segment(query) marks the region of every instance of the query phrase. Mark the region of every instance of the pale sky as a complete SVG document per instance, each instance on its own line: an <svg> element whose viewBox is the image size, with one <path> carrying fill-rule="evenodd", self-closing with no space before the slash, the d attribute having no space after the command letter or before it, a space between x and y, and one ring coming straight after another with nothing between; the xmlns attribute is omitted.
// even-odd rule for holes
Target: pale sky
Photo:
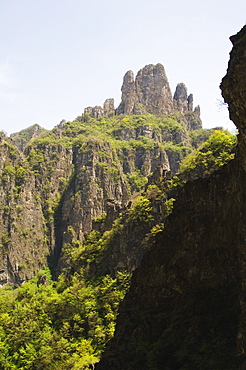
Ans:
<svg viewBox="0 0 246 370"><path fill-rule="evenodd" d="M222 100L219 85L226 71L232 45L228 38L239 31L246 24L246 0L240 0L123 0L0 0L0 129L9 134L21 130L36 123L50 130L63 119L72 120L82 113L87 106L103 105L105 98L114 98L116 107L120 101L123 76L130 68L135 74L147 64L163 63L173 94L177 83L183 82L194 96L194 105L200 105L204 128L222 126L231 130L234 126L229 120L227 110L218 108L218 100Z"/></svg>

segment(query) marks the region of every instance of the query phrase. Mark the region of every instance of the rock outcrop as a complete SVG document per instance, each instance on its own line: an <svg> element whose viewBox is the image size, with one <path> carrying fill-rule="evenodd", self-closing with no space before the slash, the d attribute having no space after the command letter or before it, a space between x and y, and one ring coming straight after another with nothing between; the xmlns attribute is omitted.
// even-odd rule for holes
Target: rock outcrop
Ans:
<svg viewBox="0 0 246 370"><path fill-rule="evenodd" d="M122 100L120 105L116 111L117 114L144 114L148 113L165 115L170 114L173 110L173 102L170 88L164 68L160 63L156 65L148 65L139 71L134 82L134 76L132 71L128 71L124 76L122 88Z"/></svg>
<svg viewBox="0 0 246 370"><path fill-rule="evenodd" d="M200 116L200 107L198 106L193 111L193 94L187 95L187 87L182 83L177 85L175 93L173 98L164 67L160 63L155 65L151 64L144 67L137 74L136 79L134 79L134 73L130 70L124 75L121 91L122 93L121 102L118 108L114 108L114 99L107 99L104 104L103 108L99 106L85 108L82 120L85 119L86 115L97 119L105 116L112 117L115 113L116 115L125 114L125 115L134 114L138 115L145 114L168 115L177 111L183 114L182 118L189 130L192 129L201 128L202 124Z"/></svg>
<svg viewBox="0 0 246 370"><path fill-rule="evenodd" d="M103 117L105 115L104 112L103 108L100 106L97 106L93 107L88 107L84 109L84 113L86 116L86 114L96 119Z"/></svg>
<svg viewBox="0 0 246 370"><path fill-rule="evenodd" d="M187 93L187 89L186 87L183 83L179 83L176 88L173 99L174 101L174 105L175 109L184 113L185 113L188 111L192 111L193 109L193 96L191 93L188 97Z"/></svg>
<svg viewBox="0 0 246 370"><path fill-rule="evenodd" d="M113 117L115 115L114 100L115 99L110 98L108 99L106 99L104 103L103 108L101 106L89 107L85 108L84 111L84 120L86 116L87 115L88 115L93 118L98 119L105 116L109 117Z"/></svg>
<svg viewBox="0 0 246 370"><path fill-rule="evenodd" d="M18 285L34 276L47 262L47 257L49 253L48 245L45 240L45 225L40 198L36 188L35 179L34 174L29 171L23 156L13 144L2 134L0 138L0 205L0 216L1 220L0 231L0 285Z"/></svg>
<svg viewBox="0 0 246 370"><path fill-rule="evenodd" d="M115 99L110 98L108 99L106 99L103 106L104 114L104 115L109 117L113 117L115 113L114 100Z"/></svg>
<svg viewBox="0 0 246 370"><path fill-rule="evenodd" d="M246 209L245 205L246 169L245 165L246 145L245 129L246 109L246 77L245 73L246 57L246 25L237 35L232 37L233 47L227 73L221 85L224 98L229 105L230 115L239 130L239 148L235 159L208 178L196 180L185 185L179 193L171 216L167 219L164 230L143 258L142 262L133 275L131 287L121 307L114 338L109 345L100 363L95 368L99 370L169 369L246 369L246 301L245 297L246 275L245 257L246 251Z"/></svg>

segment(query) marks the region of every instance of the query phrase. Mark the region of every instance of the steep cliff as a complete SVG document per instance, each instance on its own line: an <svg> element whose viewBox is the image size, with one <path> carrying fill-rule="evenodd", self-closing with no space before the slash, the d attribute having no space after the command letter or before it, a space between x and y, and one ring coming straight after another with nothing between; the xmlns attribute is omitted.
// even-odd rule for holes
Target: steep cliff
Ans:
<svg viewBox="0 0 246 370"><path fill-rule="evenodd" d="M0 216L2 221L0 227L0 285L13 284L18 285L23 281L29 279L38 272L39 269L47 263L46 258L49 253L48 247L45 238L45 227L39 193L36 187L34 174L29 169L24 157L12 143L2 134L0 140L0 184L0 200L1 198Z"/></svg>
<svg viewBox="0 0 246 370"><path fill-rule="evenodd" d="M66 257L59 261L60 254L71 241L71 229L78 243L82 243L85 236L92 230L94 219L105 212L110 212L111 222L107 216L109 226L120 211L124 210L133 194L142 190L147 182L150 175L158 168L173 174L178 170L180 161L192 150L191 132L184 123L182 112L168 116L142 115L122 115L97 119L87 116L86 122L80 121L67 122L63 121L51 131L43 130L36 125L12 135L10 139L2 137L1 156L2 176L1 189L3 222L1 228L3 250L2 269L2 284L12 284L17 285L35 275L38 270L47 264L47 259L54 272L66 265ZM108 99L105 109L110 113L114 103ZM140 258L134 253L135 258L128 265L136 266ZM124 252L124 260L128 253ZM23 153L18 151L16 144ZM126 266L127 262L121 262ZM111 212L114 207L115 213Z"/></svg>
<svg viewBox="0 0 246 370"><path fill-rule="evenodd" d="M245 369L246 364L245 353L246 338L245 267L245 242L246 236L245 223L246 219L245 196L246 177L245 164L246 143L245 138L246 96L245 89L246 79L245 75L246 53L246 26L237 35L232 37L233 47L227 73L221 85L224 98L229 105L230 115L239 129L239 144L235 159L207 178L199 179L188 183L180 190L171 215L166 221L165 228L145 255L139 267L133 275L131 287L120 309L115 336L96 369L117 369L122 370L141 369Z"/></svg>

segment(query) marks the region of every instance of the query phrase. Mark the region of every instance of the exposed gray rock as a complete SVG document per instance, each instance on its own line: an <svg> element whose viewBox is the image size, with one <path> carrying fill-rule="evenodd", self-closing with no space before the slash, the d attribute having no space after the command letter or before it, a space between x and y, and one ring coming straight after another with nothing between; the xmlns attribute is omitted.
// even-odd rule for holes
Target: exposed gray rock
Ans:
<svg viewBox="0 0 246 370"><path fill-rule="evenodd" d="M84 109L84 114L90 114L88 115L96 119L100 118L104 116L104 111L102 107L100 106L96 106L94 107L88 107Z"/></svg>
<svg viewBox="0 0 246 370"><path fill-rule="evenodd" d="M164 68L161 64L155 65L151 64L146 66L138 72L135 82L134 79L134 75L132 71L128 71L125 75L123 80L123 84L121 89L122 93L122 100L115 114L144 114L148 113L159 114L170 114L173 110L173 105L171 92Z"/></svg>
<svg viewBox="0 0 246 370"><path fill-rule="evenodd" d="M59 124L57 127L60 129L62 129L65 124L66 124L66 120L64 118Z"/></svg>
<svg viewBox="0 0 246 370"><path fill-rule="evenodd" d="M198 107L195 107L194 111L189 111L186 113L185 114L186 126L188 130L193 130L197 129L202 128L202 121L200 117L200 106L196 106Z"/></svg>
<svg viewBox="0 0 246 370"><path fill-rule="evenodd" d="M187 101L188 103L188 111L193 111L193 94L190 94L188 97Z"/></svg>
<svg viewBox="0 0 246 370"><path fill-rule="evenodd" d="M106 99L103 106L104 114L106 116L111 117L115 115L114 99L112 98L108 98L110 99Z"/></svg>
<svg viewBox="0 0 246 370"><path fill-rule="evenodd" d="M138 72L135 83L136 87L136 91L138 98L139 103L144 105L149 113L158 114L163 114L163 115L172 113L173 109L172 95L170 88L163 65L160 64L154 65L151 64L146 66Z"/></svg>
<svg viewBox="0 0 246 370"><path fill-rule="evenodd" d="M126 73L123 79L123 84L121 89L122 93L122 97L121 102L119 106L116 111L116 114L133 114L135 105L137 99L135 86L134 75L132 71L131 70L127 72Z"/></svg>
<svg viewBox="0 0 246 370"><path fill-rule="evenodd" d="M184 113L188 111L188 100L187 89L184 83L179 83L176 88L173 99L175 109ZM191 101L191 98L190 99Z"/></svg>
<svg viewBox="0 0 246 370"><path fill-rule="evenodd" d="M85 108L84 111L84 115L86 114L93 118L97 119L102 117L105 116L112 117L115 115L114 100L113 98L109 98L111 99L106 99L104 103L103 108L101 106L89 107Z"/></svg>
<svg viewBox="0 0 246 370"><path fill-rule="evenodd" d="M114 107L114 99L106 99L102 109L100 106L85 108L84 113L96 119L105 116L111 117L115 115L125 114L128 115L134 114L135 115L147 114L168 115L178 111L184 114L183 119L185 122L188 129L193 129L202 127L202 124L200 116L200 111L198 107L193 111L193 96L191 93L188 97L186 86L182 83L178 84L173 98L167 77L163 65L159 63L155 65L150 64L139 70L135 80L133 71L130 70L124 75L123 82L121 89L122 94L121 98L121 102L117 108ZM188 118L184 117L188 112L189 114ZM86 118L82 115L81 120Z"/></svg>

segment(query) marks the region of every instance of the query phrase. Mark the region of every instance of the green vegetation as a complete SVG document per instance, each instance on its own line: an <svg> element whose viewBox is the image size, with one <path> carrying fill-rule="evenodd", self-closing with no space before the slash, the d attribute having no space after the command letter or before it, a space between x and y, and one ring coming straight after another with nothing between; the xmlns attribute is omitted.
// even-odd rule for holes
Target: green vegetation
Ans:
<svg viewBox="0 0 246 370"><path fill-rule="evenodd" d="M130 208L128 221L137 222L148 222L148 223L154 220L154 218L151 212L152 209L150 200L143 196L139 196L136 200L132 207Z"/></svg>
<svg viewBox="0 0 246 370"><path fill-rule="evenodd" d="M35 124L31 126L18 132L11 135L11 139L20 150L23 150L24 148L31 139L32 137L38 135L36 134L41 134L41 133L46 131L45 129L40 127L38 124Z"/></svg>
<svg viewBox="0 0 246 370"><path fill-rule="evenodd" d="M115 279L106 275L95 281L87 281L82 274L74 274L68 282L65 276L61 275L57 283L52 282L49 271L45 269L29 282L25 283L19 288L15 290L1 288L0 300L0 363L2 369L89 369L91 365L97 362L106 342L112 337L119 303L128 287L127 276L120 272Z"/></svg>
<svg viewBox="0 0 246 370"><path fill-rule="evenodd" d="M200 129L189 131L189 135L191 142L192 147L197 148L203 143L216 131L223 131L222 128L206 129L200 128Z"/></svg>
<svg viewBox="0 0 246 370"><path fill-rule="evenodd" d="M134 171L134 172L126 174L126 176L128 183L130 186L131 193L135 193L133 192L136 191L138 192L142 190L147 183L148 181L147 177L143 176L139 170Z"/></svg>
<svg viewBox="0 0 246 370"><path fill-rule="evenodd" d="M185 129L183 124L178 122L176 115L170 116L157 116L149 114L147 115L121 115L109 118L110 117L104 117L98 120L90 117L84 117L83 121L79 121L67 122L60 131L56 127L51 131L45 131L36 138L31 140L28 145L28 146L40 148L47 145L62 145L66 147L76 146L80 147L87 141L91 139L97 139L99 144L107 142L111 144L113 148L132 147L132 148L141 147L148 149L153 148L153 145L156 145L156 141L150 139L139 132L140 127L141 128L154 131L156 137L161 136L162 132L172 134ZM128 139L124 140L124 134L122 137L122 129L132 136L130 139L130 144ZM137 139L133 138L137 135Z"/></svg>
<svg viewBox="0 0 246 370"><path fill-rule="evenodd" d="M1 230L0 253L5 256L12 236L8 230L7 220L11 220L12 229L19 231L17 221L24 213L23 205L16 203L25 183L32 177L35 182L34 200L36 205L41 205L47 233L41 237L45 244L51 245L51 240L59 229L62 216L62 203L67 190L74 205L81 207L81 199L90 192L88 182L93 183L95 192L104 193L104 202L108 194L102 187L102 182L107 182L106 186L114 196L112 188L125 183L130 196L134 195L132 201L114 221L111 228L105 226L108 220L105 212L94 218L93 224L96 228L79 240L74 225L69 225L63 234L66 239L62 246L61 265L67 266L56 281L52 281L48 269L42 271L34 278L17 289L2 288L0 298L0 366L3 370L14 369L88 369L99 360L101 353L109 339L113 336L118 307L128 289L131 273L147 247L148 249L155 238L165 228L165 218L171 213L175 199L168 195L162 178L158 184L147 185L151 169L159 165L160 153L164 151L175 154L175 158L182 158L195 147L200 147L188 155L181 164L180 171L171 181L171 189L199 176L205 176L229 161L235 155L232 151L236 144L236 138L225 131L197 130L190 133L190 145L188 141L189 136L179 114L167 117L150 115L142 115L118 116L110 118L106 117L96 120L85 115L82 121L67 122L62 129L55 128L51 131L43 131L37 138L29 140L32 131L23 133L23 140L17 135L16 140L21 140L25 145L25 159L18 159L19 154L14 145L7 141L3 144L9 155L3 167L1 181L9 201L3 204L2 209L5 225ZM24 227L19 232L20 240L27 241L32 229ZM69 151L72 160L62 168L58 166ZM19 270L24 271L31 265L27 260L19 264ZM128 270L124 268L131 258L135 260ZM179 141L183 134L187 139L185 144ZM144 155L150 160L151 164L146 164ZM97 204L99 210L105 205ZM82 160L76 162L77 156Z"/></svg>
<svg viewBox="0 0 246 370"><path fill-rule="evenodd" d="M202 144L194 151L185 157L180 166L179 172L174 176L170 182L170 187L174 188L184 184L188 181L191 180L209 175L213 172L218 169L229 161L234 158L235 155L234 150L236 146L237 142L236 136L231 134L227 131L217 130Z"/></svg>

